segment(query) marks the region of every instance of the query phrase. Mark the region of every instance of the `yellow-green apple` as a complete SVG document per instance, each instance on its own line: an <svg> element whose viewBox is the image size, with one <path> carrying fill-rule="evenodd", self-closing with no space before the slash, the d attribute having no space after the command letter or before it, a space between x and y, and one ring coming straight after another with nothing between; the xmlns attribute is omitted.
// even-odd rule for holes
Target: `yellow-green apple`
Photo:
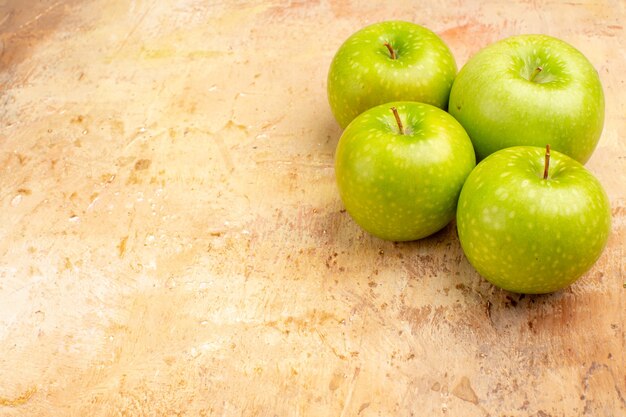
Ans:
<svg viewBox="0 0 626 417"><path fill-rule="evenodd" d="M414 102L392 102L369 109L354 119L344 131L337 146L335 161L335 172L341 198L349 214L366 231L380 238L395 241L405 241L423 238L441 229L453 219L459 194L465 180L475 165L475 156L469 137L458 122L449 114L438 108L427 104Z"/></svg>
<svg viewBox="0 0 626 417"><path fill-rule="evenodd" d="M344 128L358 115L364 111L377 105L396 100L424 102L445 109L448 103L449 94L457 69L453 55L443 41L434 33L428 29L413 23L401 21L385 21L368 26L350 36L341 46L332 60L328 75L327 91L331 109L338 123Z"/></svg>
<svg viewBox="0 0 626 417"><path fill-rule="evenodd" d="M603 128L604 116L604 96L598 74L587 58L579 51L564 41L546 35L519 35L499 41L481 50L464 65L454 82L450 95L449 112L464 126L472 141L479 161L499 149L513 146L528 145L544 147L548 143L556 150L566 154L583 164L589 159L597 144Z"/></svg>
<svg viewBox="0 0 626 417"><path fill-rule="evenodd" d="M562 153L531 146L519 146L497 151L479 163L465 182L458 202L457 225L460 242L468 260L481 275L496 286L516 293L546 293L556 291L570 285L592 267L603 251L610 232L611 214L607 195L598 180L578 162Z"/></svg>

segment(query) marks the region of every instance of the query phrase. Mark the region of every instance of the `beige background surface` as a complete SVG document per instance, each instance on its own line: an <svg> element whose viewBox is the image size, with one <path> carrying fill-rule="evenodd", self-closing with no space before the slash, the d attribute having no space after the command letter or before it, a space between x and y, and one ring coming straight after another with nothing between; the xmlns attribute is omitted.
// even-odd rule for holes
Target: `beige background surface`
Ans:
<svg viewBox="0 0 626 417"><path fill-rule="evenodd" d="M399 1L395 2L317 1L71 0L67 1L0 0L0 380L0 416L554 416L626 416L626 300L624 254L626 203L626 108L623 100L625 64L624 1ZM461 253L453 224L431 238L403 245L381 241L362 233L342 209L334 181L333 154L340 132L326 102L326 72L333 54L346 37L366 24L393 18L415 21L434 30L450 45L460 67L471 54L492 41L518 33L545 33L560 37L582 50L597 67L606 91L607 115L602 141L587 165L605 185L613 206L613 234L597 266L570 288L554 295L523 297L494 289L474 272Z"/></svg>

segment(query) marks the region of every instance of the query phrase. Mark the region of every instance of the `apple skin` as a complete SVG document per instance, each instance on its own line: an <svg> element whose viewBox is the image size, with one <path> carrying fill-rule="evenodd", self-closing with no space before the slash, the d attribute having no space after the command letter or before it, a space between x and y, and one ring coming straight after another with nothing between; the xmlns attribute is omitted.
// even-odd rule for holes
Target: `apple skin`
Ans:
<svg viewBox="0 0 626 417"><path fill-rule="evenodd" d="M599 181L578 162L559 152L551 151L548 179L543 179L545 148L521 146L498 151L481 161L467 179L460 195L457 212L457 228L462 247L469 261L482 276L495 285L509 291L528 294L553 292L568 286L590 269L600 256L606 244L611 229L611 216L609 200Z"/></svg>
<svg viewBox="0 0 626 417"><path fill-rule="evenodd" d="M597 72L584 55L572 46L558 39L543 35L519 35L499 41L481 50L466 63L455 80L450 94L449 111L464 127L471 138L479 161L499 149L513 146L528 145L544 147L548 142L554 150L562 152L584 164L590 157L598 142L603 128L605 107L603 91ZM543 68L530 82L532 75L537 67Z"/></svg>
<svg viewBox="0 0 626 417"><path fill-rule="evenodd" d="M341 46L332 60L328 75L327 90L331 109L340 126L344 128L358 115L368 109L384 103L398 100L423 102L445 109L448 103L449 94L457 69L454 57L444 42L433 32L414 23L399 21L385 21L368 26L350 36ZM387 41L396 52L396 60L392 59L389 51L385 45Z"/></svg>
<svg viewBox="0 0 626 417"><path fill-rule="evenodd" d="M337 147L335 159L335 172L340 195L347 211L357 223L368 232L380 238L395 241L416 240L427 236L441 229L453 219L459 194L465 180L475 165L475 155L468 136L459 123L449 114L438 108L427 104L414 102L392 102L369 109L353 120L342 134ZM391 108L396 106L406 134L401 135Z"/></svg>

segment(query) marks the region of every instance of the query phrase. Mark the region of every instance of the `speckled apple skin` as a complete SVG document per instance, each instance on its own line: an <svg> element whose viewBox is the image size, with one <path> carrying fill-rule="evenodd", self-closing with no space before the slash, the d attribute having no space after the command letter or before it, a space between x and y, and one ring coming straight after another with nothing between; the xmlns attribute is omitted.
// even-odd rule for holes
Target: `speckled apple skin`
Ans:
<svg viewBox="0 0 626 417"><path fill-rule="evenodd" d="M337 146L335 162L335 172L341 198L349 214L363 229L380 238L395 241L406 241L419 239L428 236L444 227L454 216L458 197L465 180L475 165L475 155L468 136L459 123L447 113L431 105L413 102L392 102L372 108L358 116L344 131ZM401 135L391 109L394 105L397 109L405 129L405 134Z"/></svg>
<svg viewBox="0 0 626 417"><path fill-rule="evenodd" d="M425 102L443 109L447 107L450 90L457 71L457 67L453 56L446 44L433 32L414 23L399 21L385 21L368 26L350 36L341 46L331 62L328 77L327 88L330 107L338 123L344 128L358 115L364 111L377 105L396 100ZM396 51L397 59L392 59L386 45L387 41Z"/></svg>
<svg viewBox="0 0 626 417"><path fill-rule="evenodd" d="M464 127L472 140L479 161L497 150L512 146L529 145L543 147L549 143L554 150L562 152L584 164L591 156L599 140L603 128L605 108L603 91L597 72L585 56L571 45L552 37L544 35L519 35L499 41L481 50L467 62L456 77L450 94L449 111ZM541 70L531 82L531 75L538 66Z"/></svg>
<svg viewBox="0 0 626 417"><path fill-rule="evenodd" d="M524 146L505 149L494 153L478 164L465 183L458 202L457 225L461 245L469 261L480 274L496 286L512 292L533 294L554 292L570 285L590 269L600 256L607 242L611 226L610 204L604 189L596 178L578 162L559 152L551 151L548 179L543 179L545 148Z"/></svg>

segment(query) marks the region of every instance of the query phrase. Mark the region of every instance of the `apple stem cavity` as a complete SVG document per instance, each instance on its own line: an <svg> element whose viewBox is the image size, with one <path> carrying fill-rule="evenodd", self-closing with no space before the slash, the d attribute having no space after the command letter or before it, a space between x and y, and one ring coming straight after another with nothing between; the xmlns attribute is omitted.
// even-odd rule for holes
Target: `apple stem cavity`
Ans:
<svg viewBox="0 0 626 417"><path fill-rule="evenodd" d="M529 81L534 81L535 77L544 69L540 66L537 66L530 76Z"/></svg>
<svg viewBox="0 0 626 417"><path fill-rule="evenodd" d="M392 60L396 60L397 58L396 53L392 46L391 46L389 42L385 42L384 44L387 48L390 54L390 56Z"/></svg>
<svg viewBox="0 0 626 417"><path fill-rule="evenodd" d="M403 125L402 123L396 107L391 107L391 110L393 113L397 123L400 135L405 135Z"/></svg>
<svg viewBox="0 0 626 417"><path fill-rule="evenodd" d="M548 143L546 146L545 160L544 167L543 178L544 180L548 179L548 175L550 158L550 146Z"/></svg>

